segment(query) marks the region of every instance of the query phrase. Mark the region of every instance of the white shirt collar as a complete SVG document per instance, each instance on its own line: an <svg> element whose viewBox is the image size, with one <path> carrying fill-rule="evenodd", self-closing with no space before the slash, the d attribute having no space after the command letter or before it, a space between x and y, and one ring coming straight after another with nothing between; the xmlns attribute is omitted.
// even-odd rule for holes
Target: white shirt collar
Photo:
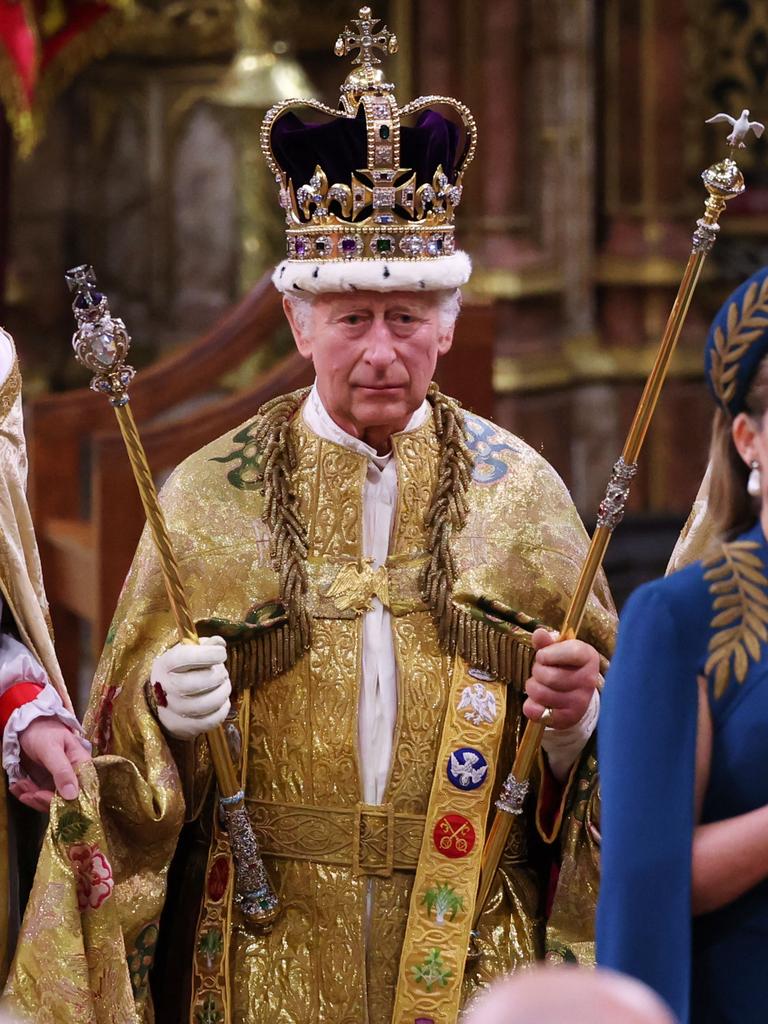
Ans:
<svg viewBox="0 0 768 1024"><path fill-rule="evenodd" d="M385 455L379 455L375 448L346 432L334 421L322 402L315 382L303 407L302 412L305 424L316 434L322 438L333 442L362 454L382 468L391 457L391 451ZM415 430L425 422L430 412L429 404L426 399L414 412L401 432L406 433Z"/></svg>

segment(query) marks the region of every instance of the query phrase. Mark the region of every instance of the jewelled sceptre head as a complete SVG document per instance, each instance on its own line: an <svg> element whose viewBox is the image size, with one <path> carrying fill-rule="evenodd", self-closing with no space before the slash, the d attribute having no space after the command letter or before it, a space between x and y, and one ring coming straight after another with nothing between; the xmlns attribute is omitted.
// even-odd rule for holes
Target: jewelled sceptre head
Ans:
<svg viewBox="0 0 768 1024"><path fill-rule="evenodd" d="M135 374L135 370L125 363L131 340L123 321L111 315L106 296L98 290L94 269L88 265L81 265L68 271L64 277L74 297L72 306L77 326L72 341L75 357L83 366L94 374L90 385L93 390L106 395L114 406L122 406L128 402L127 389Z"/></svg>
<svg viewBox="0 0 768 1024"><path fill-rule="evenodd" d="M653 364L620 457L615 464L597 515L596 526L585 561L560 630L561 639L568 639L576 636L613 531L623 518L632 480L638 471L638 458L652 417L705 260L719 234L719 219L729 201L742 194L745 189L743 176L734 159L734 149L743 148L750 130L759 138L764 129L760 122L749 122L746 109L738 120L720 113L706 123L725 121L733 128L726 141L730 147L730 154L704 171L701 176L707 193L703 216L697 220L688 261ZM475 905L475 923L479 917L486 901L515 816L522 812L528 794L530 775L543 737L546 720L527 723L511 772L503 786L496 805L497 811L484 849L478 898Z"/></svg>
<svg viewBox="0 0 768 1024"><path fill-rule="evenodd" d="M82 265L67 272L66 281L74 297L72 306L77 326L72 341L76 359L94 375L90 385L93 390L107 396L115 411L159 559L170 605L181 640L197 644L198 636L181 579L177 562L146 456L129 403L128 388L135 374L134 369L125 362L131 341L124 323L111 315L107 298L99 289L93 267ZM245 923L262 930L270 926L279 913L279 904L268 879L245 803L244 793L237 779L224 726L218 726L206 734L218 783L220 807L235 864L234 902ZM153 693L148 689L147 698L152 705Z"/></svg>

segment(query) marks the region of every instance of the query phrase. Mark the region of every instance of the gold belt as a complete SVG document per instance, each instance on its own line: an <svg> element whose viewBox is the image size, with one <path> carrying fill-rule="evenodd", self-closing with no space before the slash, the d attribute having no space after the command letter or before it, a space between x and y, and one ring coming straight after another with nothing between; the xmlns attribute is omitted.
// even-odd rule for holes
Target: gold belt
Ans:
<svg viewBox="0 0 768 1024"><path fill-rule="evenodd" d="M425 816L395 812L391 804L379 805L358 804L347 808L334 808L295 804L285 804L247 799L247 805L261 853L269 856L310 861L352 868L353 875L391 876L394 871L416 871L425 825Z"/></svg>

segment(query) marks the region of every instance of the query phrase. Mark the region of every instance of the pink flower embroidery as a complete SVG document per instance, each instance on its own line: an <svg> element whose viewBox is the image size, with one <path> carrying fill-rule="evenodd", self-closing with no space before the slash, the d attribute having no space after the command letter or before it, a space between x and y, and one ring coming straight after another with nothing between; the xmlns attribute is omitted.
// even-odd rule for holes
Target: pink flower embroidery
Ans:
<svg viewBox="0 0 768 1024"><path fill-rule="evenodd" d="M76 875L78 906L81 912L90 909L97 909L108 899L114 888L113 870L106 857L95 845L77 844L69 848L68 855Z"/></svg>

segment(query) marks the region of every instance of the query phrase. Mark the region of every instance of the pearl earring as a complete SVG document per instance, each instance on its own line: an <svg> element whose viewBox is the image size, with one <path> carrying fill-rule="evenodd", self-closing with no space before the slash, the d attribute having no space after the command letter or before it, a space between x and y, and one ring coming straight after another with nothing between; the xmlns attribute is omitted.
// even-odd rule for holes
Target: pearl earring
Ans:
<svg viewBox="0 0 768 1024"><path fill-rule="evenodd" d="M754 497L759 497L761 494L761 484L760 467L757 460L752 460L750 464L751 470L748 478L747 487L748 494Z"/></svg>

